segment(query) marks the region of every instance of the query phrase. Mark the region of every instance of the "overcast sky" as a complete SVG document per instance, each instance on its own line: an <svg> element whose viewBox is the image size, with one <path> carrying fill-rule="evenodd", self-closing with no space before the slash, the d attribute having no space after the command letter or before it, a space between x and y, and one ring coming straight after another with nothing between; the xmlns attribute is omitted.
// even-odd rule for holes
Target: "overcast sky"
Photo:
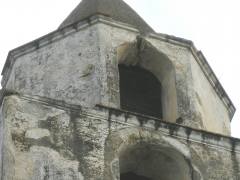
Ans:
<svg viewBox="0 0 240 180"><path fill-rule="evenodd" d="M198 49L202 50L209 63L223 86L233 102L237 109L240 109L240 52L239 48L240 36L240 4L239 0L124 0L133 8L158 32L177 36L192 40ZM2 68L7 56L8 51L19 46L51 32L55 30L81 0L0 0L0 70ZM240 112L237 111L232 122L232 135L240 138Z"/></svg>

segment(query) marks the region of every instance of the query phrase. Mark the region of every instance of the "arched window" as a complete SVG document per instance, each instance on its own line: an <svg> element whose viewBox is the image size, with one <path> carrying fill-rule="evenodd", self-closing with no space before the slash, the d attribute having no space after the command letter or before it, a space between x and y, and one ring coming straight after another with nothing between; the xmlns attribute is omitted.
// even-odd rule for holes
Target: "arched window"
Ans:
<svg viewBox="0 0 240 180"><path fill-rule="evenodd" d="M120 83L120 101L121 107L122 109L147 115L152 116L159 118L162 118L161 91L161 85L157 78L150 72L142 68L137 66L133 66L119 65Z"/></svg>

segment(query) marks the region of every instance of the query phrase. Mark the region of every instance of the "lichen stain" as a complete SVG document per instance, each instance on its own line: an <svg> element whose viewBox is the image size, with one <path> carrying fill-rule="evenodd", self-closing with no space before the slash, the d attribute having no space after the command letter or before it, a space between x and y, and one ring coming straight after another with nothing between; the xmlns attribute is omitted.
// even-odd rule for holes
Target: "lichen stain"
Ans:
<svg viewBox="0 0 240 180"><path fill-rule="evenodd" d="M44 166L44 180L49 180L49 176L50 178L49 173L49 167L48 166Z"/></svg>
<svg viewBox="0 0 240 180"><path fill-rule="evenodd" d="M127 113L128 112L124 113L125 122L127 122L129 118L129 114Z"/></svg>
<svg viewBox="0 0 240 180"><path fill-rule="evenodd" d="M177 135L178 129L179 131L180 126L173 124L168 124L159 120L155 120L155 130L158 130L160 128L168 129L170 135L173 136L173 135Z"/></svg>
<svg viewBox="0 0 240 180"><path fill-rule="evenodd" d="M128 140L129 144L133 144L137 142L138 138L139 139L137 135L134 134L130 134L132 135L129 135Z"/></svg>
<svg viewBox="0 0 240 180"><path fill-rule="evenodd" d="M141 127L143 127L143 125L147 123L148 119L144 117L138 116L137 115L137 119L139 122Z"/></svg>
<svg viewBox="0 0 240 180"><path fill-rule="evenodd" d="M231 155L232 165L234 176L239 178L239 172L240 174L239 169L239 164L236 154L235 149L236 151L236 143L238 140L234 138L231 139L232 148Z"/></svg>
<svg viewBox="0 0 240 180"><path fill-rule="evenodd" d="M112 122L111 117L112 119L112 112L111 108L108 112L108 125L109 135L111 132L111 128Z"/></svg>
<svg viewBox="0 0 240 180"><path fill-rule="evenodd" d="M107 118L108 122L108 125L109 133L111 133L112 119L113 114L116 118L117 117L122 116L124 114L125 116L125 113L119 110L111 108L109 108L108 113L108 120ZM126 115L125 117L125 122L126 120Z"/></svg>
<svg viewBox="0 0 240 180"><path fill-rule="evenodd" d="M20 134L12 133L11 136L12 136L12 140L16 148L21 152L28 151L29 149L29 145L26 143L25 138L25 132L23 132Z"/></svg>
<svg viewBox="0 0 240 180"><path fill-rule="evenodd" d="M81 169L84 165L87 162L84 162L84 158L81 157L83 157L90 151L91 151L93 147L91 147L91 145L86 143L80 136L79 138L78 130L79 132L77 125L77 119L81 118L81 114L82 112L81 110L77 111L75 111L71 110L69 113L71 126L72 126L73 139L71 145L70 145L73 152L78 161L83 165L78 167L78 171L80 172L84 169Z"/></svg>
<svg viewBox="0 0 240 180"><path fill-rule="evenodd" d="M169 132L169 133L171 136L176 135L180 127L176 125L172 125L174 124L168 126Z"/></svg>
<svg viewBox="0 0 240 180"><path fill-rule="evenodd" d="M221 136L220 136L216 134L208 133L204 131L199 131L201 132L202 142L204 142L208 139L212 139L216 141L220 141L221 140Z"/></svg>
<svg viewBox="0 0 240 180"><path fill-rule="evenodd" d="M176 123L178 124L182 124L184 120L182 119L184 118L181 117L177 118Z"/></svg>
<svg viewBox="0 0 240 180"><path fill-rule="evenodd" d="M153 121L155 122L154 126L155 124L155 130L158 130L161 126L162 128L162 124L161 121Z"/></svg>
<svg viewBox="0 0 240 180"><path fill-rule="evenodd" d="M187 142L189 142L189 139L192 132L192 129L191 128L187 128L186 126L185 132L187 135Z"/></svg>

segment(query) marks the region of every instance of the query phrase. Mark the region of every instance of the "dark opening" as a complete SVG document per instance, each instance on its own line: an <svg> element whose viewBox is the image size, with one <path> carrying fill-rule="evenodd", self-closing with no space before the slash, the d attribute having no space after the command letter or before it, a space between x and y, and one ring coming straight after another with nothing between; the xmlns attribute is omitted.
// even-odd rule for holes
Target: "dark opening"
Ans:
<svg viewBox="0 0 240 180"><path fill-rule="evenodd" d="M147 115L152 116L159 118L162 118L161 94L161 85L157 78L150 72L137 66L133 66L119 65L120 81L120 99L121 107L122 109Z"/></svg>
<svg viewBox="0 0 240 180"><path fill-rule="evenodd" d="M151 179L146 177L137 175L131 172L129 172L127 173L121 174L120 179L121 180L151 180Z"/></svg>

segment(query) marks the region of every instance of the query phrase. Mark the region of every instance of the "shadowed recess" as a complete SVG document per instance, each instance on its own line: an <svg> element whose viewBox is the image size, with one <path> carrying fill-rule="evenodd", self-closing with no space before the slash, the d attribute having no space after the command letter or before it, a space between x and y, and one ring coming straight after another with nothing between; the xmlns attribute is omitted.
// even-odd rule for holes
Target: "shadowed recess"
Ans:
<svg viewBox="0 0 240 180"><path fill-rule="evenodd" d="M119 158L120 176L120 180L190 180L195 179L193 180L198 180L201 178L197 174L192 165L190 161L185 158L181 153L174 149L170 147L166 147L162 146L146 144L142 142L142 143L125 148L120 154Z"/></svg>
<svg viewBox="0 0 240 180"><path fill-rule="evenodd" d="M161 92L161 85L157 78L150 72L137 66L133 66L119 65L120 81L120 96L121 108L125 110L134 112L146 115L153 116L158 118L162 118Z"/></svg>
<svg viewBox="0 0 240 180"><path fill-rule="evenodd" d="M121 180L151 180L151 179L146 177L137 175L131 172L129 172L127 173L121 174L120 179Z"/></svg>

